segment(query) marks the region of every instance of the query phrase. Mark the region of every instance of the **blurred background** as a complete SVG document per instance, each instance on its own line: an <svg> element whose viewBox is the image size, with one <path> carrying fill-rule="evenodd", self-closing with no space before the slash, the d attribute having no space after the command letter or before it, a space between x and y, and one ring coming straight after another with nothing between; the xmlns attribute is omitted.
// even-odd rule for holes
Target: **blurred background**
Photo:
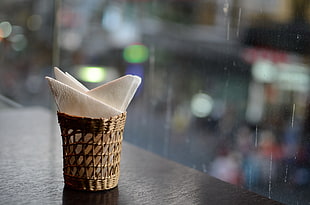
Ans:
<svg viewBox="0 0 310 205"><path fill-rule="evenodd" d="M40 0L0 0L0 108L40 106L55 112L55 105L44 76L53 76L52 67L57 66L74 76L90 89L126 74L135 74L142 77L143 82L128 110L128 117L124 139L129 142L162 156L229 182L287 204L309 204L310 178L310 67L310 2L306 0L183 0L158 1L137 0Z"/></svg>

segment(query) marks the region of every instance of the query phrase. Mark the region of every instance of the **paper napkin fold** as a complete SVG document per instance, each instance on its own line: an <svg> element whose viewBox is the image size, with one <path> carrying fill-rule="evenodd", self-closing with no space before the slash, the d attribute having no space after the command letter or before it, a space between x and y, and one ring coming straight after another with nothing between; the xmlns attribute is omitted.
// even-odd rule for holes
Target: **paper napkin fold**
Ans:
<svg viewBox="0 0 310 205"><path fill-rule="evenodd" d="M117 79L95 88L86 92L86 94L95 98L99 100L124 112L127 108L133 97L137 89L141 82L141 78L137 76L131 75L127 75Z"/></svg>
<svg viewBox="0 0 310 205"><path fill-rule="evenodd" d="M93 98L56 80L49 77L45 77L48 80L51 91L55 99L56 104L59 111L72 115L88 117L97 118L108 118L117 115L122 112Z"/></svg>
<svg viewBox="0 0 310 205"><path fill-rule="evenodd" d="M57 80L77 90L81 92L85 92L89 90L88 89L72 76L68 73L63 73L59 68L55 67L54 68L54 72L56 80Z"/></svg>
<svg viewBox="0 0 310 205"><path fill-rule="evenodd" d="M133 98L135 93L141 82L141 78L133 75L126 75L102 85L96 88L89 90L72 76L68 73L63 73L60 69L55 67L54 70L56 79L45 77L48 81L49 85L59 111L72 115L96 118L108 118L119 114L126 111L127 108Z"/></svg>

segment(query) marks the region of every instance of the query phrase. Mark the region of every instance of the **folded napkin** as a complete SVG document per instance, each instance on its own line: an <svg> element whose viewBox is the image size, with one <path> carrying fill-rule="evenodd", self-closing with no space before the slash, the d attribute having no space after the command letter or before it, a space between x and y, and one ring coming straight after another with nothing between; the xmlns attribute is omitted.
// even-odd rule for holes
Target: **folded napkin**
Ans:
<svg viewBox="0 0 310 205"><path fill-rule="evenodd" d="M56 79L45 77L48 81L51 91L55 99L56 104L59 111L72 115L96 118L108 118L119 114L125 112L141 82L141 78L134 75L126 75L117 79L102 85L96 88L89 90L71 75L67 73L63 73L60 69L55 67L54 70Z"/></svg>
<svg viewBox="0 0 310 205"><path fill-rule="evenodd" d="M54 72L56 80L57 80L77 90L84 93L84 92L88 91L88 89L72 76L68 73L64 74L59 68L55 67L54 68Z"/></svg>
<svg viewBox="0 0 310 205"><path fill-rule="evenodd" d="M141 82L141 81L140 77L132 75L127 75L117 79L100 86L91 90L87 91L86 94L95 98L122 111L122 112L126 111L126 110L134 95L137 89Z"/></svg>

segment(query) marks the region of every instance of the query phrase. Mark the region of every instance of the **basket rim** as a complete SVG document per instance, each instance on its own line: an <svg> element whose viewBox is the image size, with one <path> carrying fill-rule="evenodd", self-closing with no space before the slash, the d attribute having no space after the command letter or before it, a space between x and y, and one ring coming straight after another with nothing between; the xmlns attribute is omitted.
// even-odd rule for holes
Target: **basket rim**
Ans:
<svg viewBox="0 0 310 205"><path fill-rule="evenodd" d="M83 116L74 115L63 112L57 111L57 115L60 116L62 116L68 118L82 119L87 120L102 120L102 121L106 120L110 120L110 119L119 117L125 115L127 115L127 111L125 111L117 115L112 116L108 118L95 118L91 117Z"/></svg>
<svg viewBox="0 0 310 205"><path fill-rule="evenodd" d="M76 116L65 113L57 112L58 120L58 122L61 128L61 130L64 128L69 128L75 130L77 129L83 131L81 132L97 133L99 132L108 133L112 131L119 131L123 130L126 122L127 112L122 113L118 115L110 117L111 118L93 118L82 116Z"/></svg>

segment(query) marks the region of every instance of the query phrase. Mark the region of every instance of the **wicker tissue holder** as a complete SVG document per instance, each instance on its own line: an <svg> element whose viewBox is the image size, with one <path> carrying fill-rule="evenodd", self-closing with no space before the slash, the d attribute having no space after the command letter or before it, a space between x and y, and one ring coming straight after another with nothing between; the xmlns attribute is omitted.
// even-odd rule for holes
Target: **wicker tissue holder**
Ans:
<svg viewBox="0 0 310 205"><path fill-rule="evenodd" d="M59 112L57 112L58 120L60 126L63 146L63 172L65 185L74 189L90 191L99 191L111 189L117 186L120 172L120 161L122 145L123 133L126 120L126 112L116 116L111 117L107 119L101 118L91 118L74 116Z"/></svg>

